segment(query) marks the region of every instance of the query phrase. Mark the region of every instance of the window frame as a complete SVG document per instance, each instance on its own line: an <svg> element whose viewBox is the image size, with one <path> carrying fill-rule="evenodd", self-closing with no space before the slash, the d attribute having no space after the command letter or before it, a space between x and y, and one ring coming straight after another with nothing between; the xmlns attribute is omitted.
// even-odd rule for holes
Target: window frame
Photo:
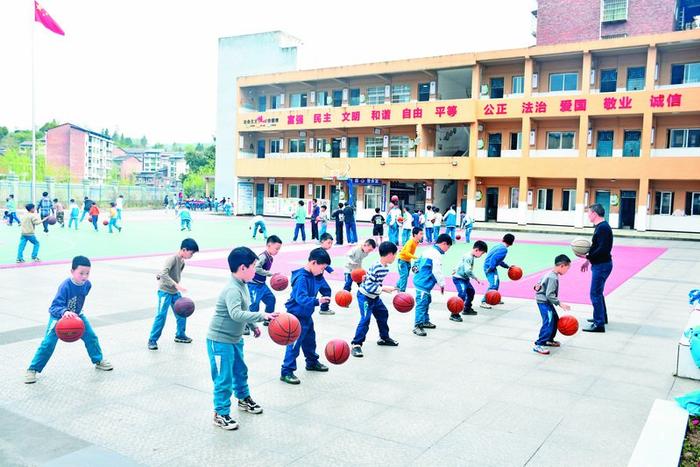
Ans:
<svg viewBox="0 0 700 467"><path fill-rule="evenodd" d="M272 198L276 198L281 197L281 196L283 189L283 184L281 183L272 183L268 184L268 197Z"/></svg>
<svg viewBox="0 0 700 467"><path fill-rule="evenodd" d="M566 92L577 91L579 86L578 83L578 71L574 71L572 72L557 72L549 74L549 92ZM576 79L575 89L567 89L566 86L567 79L566 78L570 75L575 75ZM557 77L561 76L562 84L562 89L552 89L552 82L553 78Z"/></svg>
<svg viewBox="0 0 700 467"><path fill-rule="evenodd" d="M385 103L385 86L373 86L367 88L367 97L366 101L367 105L381 105Z"/></svg>
<svg viewBox="0 0 700 467"><path fill-rule="evenodd" d="M306 153L306 138L289 138L289 153Z"/></svg>
<svg viewBox="0 0 700 467"><path fill-rule="evenodd" d="M596 137L596 157L612 157L614 148L614 130L597 130ZM602 133L609 133L611 134L609 154L602 154L600 150L600 142L601 144L600 135ZM602 141L607 143L609 141Z"/></svg>
<svg viewBox="0 0 700 467"><path fill-rule="evenodd" d="M488 133L487 148L487 157L501 157L503 148L502 136L502 132L496 132L492 133ZM498 137L498 141L495 141L497 135ZM492 153L492 146L495 149ZM492 142L492 138L495 140Z"/></svg>
<svg viewBox="0 0 700 467"><path fill-rule="evenodd" d="M364 139L364 158L375 158L383 156L383 136L366 136Z"/></svg>
<svg viewBox="0 0 700 467"><path fill-rule="evenodd" d="M641 138L642 140L641 130L637 130L625 129L623 132L623 142L622 157L640 157L641 153ZM639 133L639 138L637 141L636 154L627 154L627 146L628 142L633 142L636 140L628 140L627 136L633 133Z"/></svg>
<svg viewBox="0 0 700 467"><path fill-rule="evenodd" d="M555 131L549 131L546 133L547 139L546 138L547 143L546 148L548 150L575 149L576 149L576 131L568 130L559 130ZM559 133L559 147L550 147L550 135L555 135ZM572 147L564 147L564 134L571 134L571 143Z"/></svg>
<svg viewBox="0 0 700 467"><path fill-rule="evenodd" d="M409 84L391 84L391 98L390 102L393 104L400 103L405 103L410 102L411 98L411 88Z"/></svg>
<svg viewBox="0 0 700 467"><path fill-rule="evenodd" d="M325 196L326 192L326 186L324 185L314 185L314 197L318 200L325 200L326 198Z"/></svg>
<svg viewBox="0 0 700 467"><path fill-rule="evenodd" d="M600 70L600 81L599 92L602 93L616 92L617 90L618 71L617 68L608 68ZM604 74L609 74L614 71L614 80L610 79L604 79ZM612 86L609 84L612 83Z"/></svg>
<svg viewBox="0 0 700 467"><path fill-rule="evenodd" d="M654 215L672 215L673 211L674 195L674 191L662 191L660 190L655 192L655 202ZM664 202L665 195L668 195L668 212L663 212Z"/></svg>
<svg viewBox="0 0 700 467"><path fill-rule="evenodd" d="M289 108L303 108L308 106L308 94L304 92L294 93L290 94L289 99ZM295 105L295 100L298 100L298 105Z"/></svg>
<svg viewBox="0 0 700 467"><path fill-rule="evenodd" d="M511 81L511 94L516 95L520 95L524 94L524 75L513 75ZM520 90L520 92L516 91L516 90L519 86ZM516 80L520 82L519 83L516 87Z"/></svg>
<svg viewBox="0 0 700 467"><path fill-rule="evenodd" d="M382 199L383 187L380 185L366 185L364 188L363 200L364 202L364 208L373 210L378 207L382 209L381 203Z"/></svg>
<svg viewBox="0 0 700 467"><path fill-rule="evenodd" d="M671 80L670 84L673 85L685 84L694 83L700 83L700 61L696 62L678 63L671 65ZM683 74L681 82L674 82L674 68L679 66L683 66ZM697 71L695 73L697 74L697 78L693 81L689 80L690 76L691 69L697 67Z"/></svg>
<svg viewBox="0 0 700 467"><path fill-rule="evenodd" d="M564 188L562 191L562 211L566 211L568 212L575 211L576 207L576 189ZM568 195L568 204L565 205L565 193L569 194Z"/></svg>
<svg viewBox="0 0 700 467"><path fill-rule="evenodd" d="M348 105L351 106L356 106L360 105L360 98L361 92L360 88L350 88L348 91Z"/></svg>
<svg viewBox="0 0 700 467"><path fill-rule="evenodd" d="M552 211L553 209L553 189L547 188L537 188L537 195L536 208L537 210ZM540 207L542 203L544 207ZM544 197L542 196L544 193Z"/></svg>
<svg viewBox="0 0 700 467"><path fill-rule="evenodd" d="M279 139L274 138L269 140L269 153L274 154L280 153L280 149L281 145Z"/></svg>
<svg viewBox="0 0 700 467"><path fill-rule="evenodd" d="M409 136L403 135L396 135L394 136L390 136L389 141L389 157L393 157L402 158L408 157L409 150L410 140Z"/></svg>
<svg viewBox="0 0 700 467"><path fill-rule="evenodd" d="M698 138L698 146L690 146L690 132L697 132L700 134L700 128L670 128L669 131L669 135L667 143L667 148L693 148L700 147L700 136ZM674 132L679 132L683 132L683 142L681 146L672 145Z"/></svg>
<svg viewBox="0 0 700 467"><path fill-rule="evenodd" d="M505 90L505 80L503 76L499 77L491 77L489 80L489 97L493 99L503 98ZM498 82L500 79L500 87L494 86L494 81ZM499 90L499 92L494 93L495 90Z"/></svg>
<svg viewBox="0 0 700 467"><path fill-rule="evenodd" d="M517 209L519 204L519 187L511 187L510 192L509 208L512 209Z"/></svg>
<svg viewBox="0 0 700 467"><path fill-rule="evenodd" d="M645 89L646 71L646 66L639 66L635 67L627 67L626 87L626 91L641 91ZM642 72L641 77L634 78L630 77L630 71L641 70ZM630 83L634 83L636 81L641 81L641 87L635 86L630 86Z"/></svg>
<svg viewBox="0 0 700 467"><path fill-rule="evenodd" d="M690 214L688 214L692 216L699 215L700 217L700 192L691 192L691 196L690 202L691 200L690 209ZM695 212L695 204L696 204L695 200L696 196L698 199L698 203L697 201L698 207L697 212Z"/></svg>
<svg viewBox="0 0 700 467"><path fill-rule="evenodd" d="M629 13L629 4L628 0L601 0L601 23L605 23L627 21Z"/></svg>

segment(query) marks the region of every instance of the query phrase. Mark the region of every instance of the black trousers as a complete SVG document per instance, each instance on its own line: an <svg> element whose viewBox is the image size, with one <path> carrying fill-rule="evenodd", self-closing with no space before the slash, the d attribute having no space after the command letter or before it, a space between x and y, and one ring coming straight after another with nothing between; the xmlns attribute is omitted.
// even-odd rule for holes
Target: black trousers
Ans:
<svg viewBox="0 0 700 467"><path fill-rule="evenodd" d="M336 222L335 227L336 225L336 244L341 245L343 244L343 222Z"/></svg>
<svg viewBox="0 0 700 467"><path fill-rule="evenodd" d="M311 239L315 239L318 240L319 238L319 234L317 221L316 223L315 220L311 220Z"/></svg>

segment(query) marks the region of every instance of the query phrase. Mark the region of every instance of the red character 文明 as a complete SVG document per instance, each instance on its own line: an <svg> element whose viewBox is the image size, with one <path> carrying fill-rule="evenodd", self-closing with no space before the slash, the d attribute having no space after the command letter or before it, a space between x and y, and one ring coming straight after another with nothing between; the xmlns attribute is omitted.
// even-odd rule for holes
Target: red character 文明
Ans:
<svg viewBox="0 0 700 467"><path fill-rule="evenodd" d="M351 115L351 120L354 121L360 121L360 112L358 111L353 111Z"/></svg>
<svg viewBox="0 0 700 467"><path fill-rule="evenodd" d="M348 112L343 112L342 115L342 120L340 121L345 122L350 121L350 113Z"/></svg>

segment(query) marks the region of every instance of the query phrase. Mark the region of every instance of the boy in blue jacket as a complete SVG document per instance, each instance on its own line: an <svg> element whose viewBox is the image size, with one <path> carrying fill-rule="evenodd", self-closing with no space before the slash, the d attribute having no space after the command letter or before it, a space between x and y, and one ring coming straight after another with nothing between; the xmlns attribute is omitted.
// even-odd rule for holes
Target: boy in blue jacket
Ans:
<svg viewBox="0 0 700 467"><path fill-rule="evenodd" d="M296 360L302 349L306 360L306 371L328 372L328 367L319 362L319 356L316 352L316 345L314 325L312 315L317 305L330 302L330 297L316 298L323 280L322 274L331 261L330 257L324 248L316 248L310 252L307 265L292 272L292 289L290 297L285 306L288 312L298 318L301 326L301 332L299 338L293 343L287 346L283 364L281 368L281 381L295 385L300 384L300 380L293 373L297 369Z"/></svg>
<svg viewBox="0 0 700 467"><path fill-rule="evenodd" d="M329 304L330 298L332 291L323 274L320 275L321 285L319 291L322 297L328 297L329 301L322 301L320 306L319 315L335 315L334 311L330 309ZM332 235L328 233L325 233L319 237L320 246L323 250L328 251L332 248L334 239ZM325 269L325 272L332 274L334 270L329 264Z"/></svg>
<svg viewBox="0 0 700 467"><path fill-rule="evenodd" d="M509 233L503 236L502 242L491 249L486 256L484 263L484 272L489 284L487 291L490 290L499 290L500 280L497 269L498 266L508 269L509 265L504 261L507 254L507 248L513 245L515 237ZM480 305L484 309L490 309L493 307L486 302L485 294ZM503 304L502 300L499 304Z"/></svg>
<svg viewBox="0 0 700 467"><path fill-rule="evenodd" d="M428 312L431 301L431 290L437 285L439 285L441 294L444 294L445 281L442 269L442 257L449 249L453 243L451 237L447 234L440 234L435 241L435 245L426 249L418 260L413 268L415 274L413 281L416 293L415 323L413 333L419 336L426 336L427 334L424 329L433 329L437 327L429 321L429 316Z"/></svg>
<svg viewBox="0 0 700 467"><path fill-rule="evenodd" d="M109 371L114 368L108 361L103 359L103 355L96 335L88 320L82 313L85 299L91 288L89 277L91 264L88 258L84 256L77 256L72 259L71 277L61 283L49 309L50 316L45 336L36 353L25 375L25 384L31 384L36 382L38 373L42 371L52 355L58 340L55 328L58 321L65 316L77 316L83 321L85 328L82 339L88 352L89 357L98 370Z"/></svg>
<svg viewBox="0 0 700 467"><path fill-rule="evenodd" d="M444 220L446 227L446 232L451 238L454 243L456 236L457 216L456 214L455 205L451 205L447 212L446 212L444 216Z"/></svg>

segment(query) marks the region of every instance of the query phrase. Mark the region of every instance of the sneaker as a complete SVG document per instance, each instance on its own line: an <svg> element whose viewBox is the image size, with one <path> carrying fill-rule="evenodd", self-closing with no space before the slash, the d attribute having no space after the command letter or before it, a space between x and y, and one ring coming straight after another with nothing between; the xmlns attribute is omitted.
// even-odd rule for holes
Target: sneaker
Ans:
<svg viewBox="0 0 700 467"><path fill-rule="evenodd" d="M544 345L544 346L551 347L560 347L560 345L561 345L559 341L547 341Z"/></svg>
<svg viewBox="0 0 700 467"><path fill-rule="evenodd" d="M463 322L463 321L462 317L458 314L451 314L449 318L452 321L459 322Z"/></svg>
<svg viewBox="0 0 700 467"><path fill-rule="evenodd" d="M436 327L436 325L428 321L422 324L422 328L427 329L435 329Z"/></svg>
<svg viewBox="0 0 700 467"><path fill-rule="evenodd" d="M280 377L280 380L284 382L289 384L296 385L300 384L301 381L293 374L289 374L291 375L284 375Z"/></svg>
<svg viewBox="0 0 700 467"><path fill-rule="evenodd" d="M415 335L422 336L427 336L427 334L423 329L421 326L416 326L415 328L414 326L413 332Z"/></svg>
<svg viewBox="0 0 700 467"><path fill-rule="evenodd" d="M175 337L174 342L179 343L192 343L192 339L187 336L183 336L181 337Z"/></svg>
<svg viewBox="0 0 700 467"><path fill-rule="evenodd" d="M18 259L17 258L16 263L23 263L26 261L23 259Z"/></svg>
<svg viewBox="0 0 700 467"><path fill-rule="evenodd" d="M250 329L247 326L244 329L243 334L244 336L248 336L252 333L250 333Z"/></svg>
<svg viewBox="0 0 700 467"><path fill-rule="evenodd" d="M244 399L238 401L238 405L239 409L244 410L249 413L255 414L259 414L263 412L263 409L255 402L254 402L250 396L249 396Z"/></svg>
<svg viewBox="0 0 700 467"><path fill-rule="evenodd" d="M481 302L480 305L481 308L487 309L491 309L492 307L492 306L485 302Z"/></svg>
<svg viewBox="0 0 700 467"><path fill-rule="evenodd" d="M330 310L320 310L319 313L321 315L335 315L335 313L334 311L329 309Z"/></svg>
<svg viewBox="0 0 700 467"><path fill-rule="evenodd" d="M545 355L549 355L550 353L550 351L542 346L538 345L536 345L533 347L533 351L540 354Z"/></svg>
<svg viewBox="0 0 700 467"><path fill-rule="evenodd" d="M269 322L270 321L266 320L263 322L263 326L267 326L265 327L269 326Z"/></svg>
<svg viewBox="0 0 700 467"><path fill-rule="evenodd" d="M305 370L309 371L326 372L329 370L327 366L324 365L319 362L317 362L311 366L307 365Z"/></svg>
<svg viewBox="0 0 700 467"><path fill-rule="evenodd" d="M377 345L384 346L397 346L400 344L399 343L391 338L387 338L385 339L381 339L377 341Z"/></svg>
<svg viewBox="0 0 700 467"><path fill-rule="evenodd" d="M28 369L25 375L25 384L32 384L36 382L37 380L37 372L34 370L29 370Z"/></svg>
<svg viewBox="0 0 700 467"><path fill-rule="evenodd" d="M106 360L103 360L95 364L95 368L101 370L105 371L109 371L113 370L113 366L110 362Z"/></svg>
<svg viewBox="0 0 700 467"><path fill-rule="evenodd" d="M472 308L469 308L464 310L463 310L461 314L464 315L475 315L479 314Z"/></svg>
<svg viewBox="0 0 700 467"><path fill-rule="evenodd" d="M238 423L234 420L228 415L220 415L215 412L213 420L213 424L225 430L234 430L238 429Z"/></svg>
<svg viewBox="0 0 700 467"><path fill-rule="evenodd" d="M351 353L353 357L357 357L359 358L363 357L363 354L362 349L360 345L353 345L352 348Z"/></svg>
<svg viewBox="0 0 700 467"><path fill-rule="evenodd" d="M505 303L501 300L499 303L499 305L503 305Z"/></svg>
<svg viewBox="0 0 700 467"><path fill-rule="evenodd" d="M40 258L36 257L37 258L33 258L31 259L35 262L41 262Z"/></svg>
<svg viewBox="0 0 700 467"><path fill-rule="evenodd" d="M148 349L151 350L158 350L158 347L157 342L153 341L149 341L148 344Z"/></svg>

